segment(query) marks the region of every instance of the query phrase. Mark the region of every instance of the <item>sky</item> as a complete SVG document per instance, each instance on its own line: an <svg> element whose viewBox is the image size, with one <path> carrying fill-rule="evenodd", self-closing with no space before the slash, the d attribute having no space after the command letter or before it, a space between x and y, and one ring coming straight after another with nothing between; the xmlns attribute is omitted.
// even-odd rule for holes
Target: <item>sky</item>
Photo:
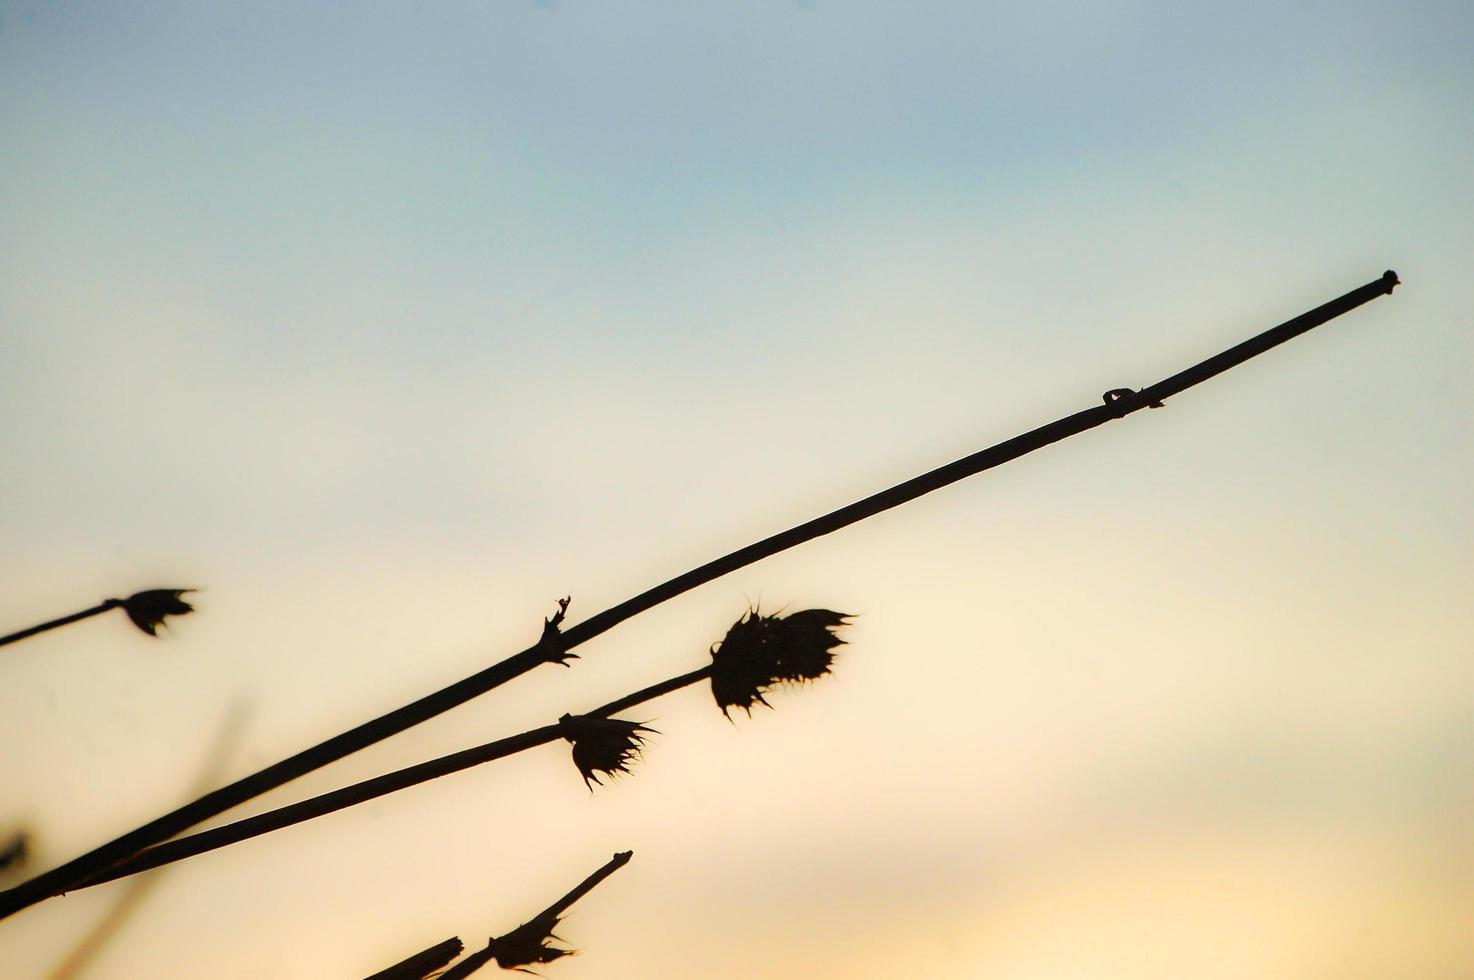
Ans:
<svg viewBox="0 0 1474 980"><path fill-rule="evenodd" d="M4 648L0 671L0 829L32 832L38 872L183 802L202 778L235 778L523 649L566 594L574 623L690 567L945 462L1176 371L1395 268L1403 287L1181 396L707 585L589 642L571 671L548 667L240 809L242 815L516 732L697 667L743 610L824 607L856 614L834 675L728 722L699 688L636 710L659 731L634 772L590 794L558 744L169 868L86 977L358 978L454 934L474 947L528 918L621 849L635 858L578 905L558 933L583 952L545 968L550 978L1440 978L1474 973L1474 503L1474 326L1468 270L1474 266L1474 9L1465 3L753 3L112 3L0 1L0 633L150 586L197 586L197 610L154 641L109 615ZM0 973L45 978L127 889L116 883L53 900L0 923Z"/></svg>

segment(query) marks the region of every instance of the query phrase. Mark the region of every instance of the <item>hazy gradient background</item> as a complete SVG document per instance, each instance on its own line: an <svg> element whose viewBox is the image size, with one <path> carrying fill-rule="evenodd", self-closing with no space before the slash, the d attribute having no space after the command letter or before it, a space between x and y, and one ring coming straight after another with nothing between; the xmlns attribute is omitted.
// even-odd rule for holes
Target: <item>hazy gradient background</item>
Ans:
<svg viewBox="0 0 1474 980"><path fill-rule="evenodd" d="M693 666L750 600L858 612L837 676L729 725L697 689L636 712L663 731L634 775L591 795L555 746L177 866L91 976L354 979L454 933L475 945L523 920L621 848L636 858L577 908L560 933L586 952L545 971L555 978L1448 978L1474 976L1474 332L1474 7L1468 3L1116 4L511 2L138 4L2 0L0 18L0 632L146 586L200 585L199 612L152 642L114 615L7 648L0 660L0 826L35 829L40 871L182 801L234 705L250 716L228 771L237 776L523 648L566 592L575 621L706 559L908 476L1175 370L1395 268L1403 289L1182 397L708 586L590 643L574 671L546 669L260 802L257 809L549 721ZM120 893L115 885L53 901L0 924L0 975L41 978Z"/></svg>

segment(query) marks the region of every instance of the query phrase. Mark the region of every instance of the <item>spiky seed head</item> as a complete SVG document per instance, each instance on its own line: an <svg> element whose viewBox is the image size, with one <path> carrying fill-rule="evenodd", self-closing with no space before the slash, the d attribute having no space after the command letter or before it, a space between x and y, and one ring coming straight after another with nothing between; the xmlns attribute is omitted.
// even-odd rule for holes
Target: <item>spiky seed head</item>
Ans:
<svg viewBox="0 0 1474 980"><path fill-rule="evenodd" d="M133 594L121 602L129 619L141 630L151 636L156 636L158 627L163 624L166 616L187 614L193 611L193 607L181 599L184 594L196 591L195 589L152 589Z"/></svg>
<svg viewBox="0 0 1474 980"><path fill-rule="evenodd" d="M599 774L612 778L617 774L628 772L633 761L638 758L646 739L646 733L656 733L654 729L635 722L592 715L577 715L565 714L558 720L564 738L572 744L572 759L591 792L594 784L602 784Z"/></svg>
<svg viewBox="0 0 1474 980"><path fill-rule="evenodd" d="M835 659L835 649L845 642L834 631L847 624L851 616L826 609L803 610L784 616L763 614L751 607L728 631L723 640L712 648L713 667L711 680L714 699L726 715L732 707L741 708L750 715L752 706L767 703L763 695L775 686L804 683L828 674Z"/></svg>

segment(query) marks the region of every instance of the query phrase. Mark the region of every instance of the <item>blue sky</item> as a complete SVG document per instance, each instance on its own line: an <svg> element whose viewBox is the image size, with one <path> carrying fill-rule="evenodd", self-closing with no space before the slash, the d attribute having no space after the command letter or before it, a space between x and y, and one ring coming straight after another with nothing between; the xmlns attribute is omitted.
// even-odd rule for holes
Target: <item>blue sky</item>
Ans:
<svg viewBox="0 0 1474 980"><path fill-rule="evenodd" d="M222 715L249 706L238 774L520 649L561 594L579 619L731 548L1090 403L1108 388L1145 385L1395 267L1404 288L1174 401L725 580L611 633L568 675L536 675L289 791L317 790L503 734L693 666L749 599L860 611L841 673L733 730L693 693L660 705L662 736L636 775L591 799L557 754L451 780L172 871L96 975L148 975L167 952L180 971L222 977L359 975L443 937L507 926L618 849L637 853L569 928L587 955L549 968L562 976L715 977L1178 976L1189 961L1205 976L1354 976L1358 964L1468 969L1456 923L1474 907L1473 875L1437 874L1436 857L1469 844L1471 568L1474 394L1468 272L1474 257L1474 13L1467 4L1029 4L487 4L398 5L0 3L0 550L4 620L18 625L138 587L201 584L200 612L155 645L101 620L13 648L0 689L0 765L0 820L37 828L41 863L62 860L178 801ZM110 899L102 888L0 924L7 975L40 977ZM1144 940L1167 932L1173 955L1153 961ZM738 935L771 953L754 966ZM1260 929L1253 949L1223 937Z"/></svg>

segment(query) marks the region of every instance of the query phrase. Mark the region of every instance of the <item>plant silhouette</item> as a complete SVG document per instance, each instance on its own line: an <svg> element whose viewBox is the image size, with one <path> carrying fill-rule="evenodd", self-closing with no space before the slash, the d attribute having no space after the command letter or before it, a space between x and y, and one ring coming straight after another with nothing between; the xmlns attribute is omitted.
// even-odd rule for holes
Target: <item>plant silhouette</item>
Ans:
<svg viewBox="0 0 1474 980"><path fill-rule="evenodd" d="M452 980L467 977L492 961L502 968L533 973L525 967L550 963L565 956L574 955L574 951L551 946L552 941L560 939L552 933L564 913L578 900L630 860L633 851L618 852L604 865L586 878L561 898L523 924L501 936L491 938L485 948L472 954L439 976L439 980ZM458 937L452 937L366 978L364 980L426 980L461 954L464 945Z"/></svg>
<svg viewBox="0 0 1474 980"><path fill-rule="evenodd" d="M443 973L440 980L460 980L471 975L492 960L501 968L533 973L527 966L550 963L565 956L573 955L575 951L551 946L552 941L558 939L553 933L563 914L575 902L628 862L632 856L632 851L615 853L611 860L533 918L504 935L491 938L485 948L470 955Z"/></svg>
<svg viewBox="0 0 1474 980"><path fill-rule="evenodd" d="M651 730L637 723L608 717L685 687L710 679L716 692L720 670L730 670L738 663L743 681L763 691L774 685L795 683L792 663L824 666L815 676L828 672L833 647L842 643L833 633L849 617L827 610L805 610L785 617L800 623L786 632L782 644L757 644L746 642L719 667L714 648L712 664L649 686L580 716L564 715L558 722L392 772L283 807L148 848L77 885L77 889L91 887L208 852L320 817L431 780L563 739L573 742L573 762L589 787L595 772L624 772L641 743L639 734ZM759 615L750 609L732 629Z"/></svg>
<svg viewBox="0 0 1474 980"><path fill-rule="evenodd" d="M158 628L165 623L166 617L187 614L193 611L193 607L182 599L184 595L198 590L186 588L163 588L141 591L123 599L109 598L92 607L0 637L0 646L8 644L119 608L123 609L129 620L142 632L156 637Z"/></svg>
<svg viewBox="0 0 1474 980"><path fill-rule="evenodd" d="M1390 269L1378 278L1144 389L1114 388L1098 404L1039 427L696 567L565 630L561 628L566 599L535 645L462 680L362 724L212 792L0 894L0 918L86 883L106 880L110 871L166 840L237 805L477 697L545 663L567 664L572 648L657 605L716 578L1062 440L1149 407L1160 407L1166 399L1372 300L1391 293L1400 281ZM106 605L1 639L4 643L105 610ZM745 688L733 688L731 705L747 708L761 700L762 690L744 695ZM548 740L561 736L556 725L537 731Z"/></svg>

